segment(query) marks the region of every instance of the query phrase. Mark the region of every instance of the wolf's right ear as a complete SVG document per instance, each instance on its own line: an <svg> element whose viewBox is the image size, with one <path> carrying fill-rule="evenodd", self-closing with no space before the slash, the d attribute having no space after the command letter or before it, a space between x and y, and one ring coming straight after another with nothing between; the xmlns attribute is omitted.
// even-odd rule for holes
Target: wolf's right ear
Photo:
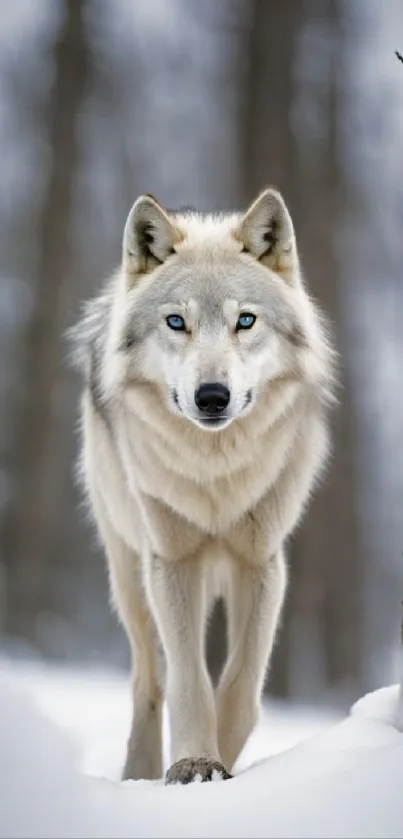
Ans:
<svg viewBox="0 0 403 839"><path fill-rule="evenodd" d="M180 233L159 203L151 195L142 195L137 199L129 213L124 230L123 243L123 264L130 284L132 279L138 274L151 272L158 265L162 264L175 250L175 244L180 241Z"/></svg>

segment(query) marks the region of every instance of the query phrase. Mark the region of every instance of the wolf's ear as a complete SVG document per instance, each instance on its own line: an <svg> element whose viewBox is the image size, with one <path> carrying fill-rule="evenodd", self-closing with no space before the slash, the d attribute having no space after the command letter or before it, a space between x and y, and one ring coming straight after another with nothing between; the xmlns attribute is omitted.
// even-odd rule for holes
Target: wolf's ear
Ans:
<svg viewBox="0 0 403 839"><path fill-rule="evenodd" d="M129 276L137 274L150 272L158 265L164 262L174 251L174 244L180 240L179 232L165 211L151 195L141 195L131 209L125 225L123 240L123 264Z"/></svg>
<svg viewBox="0 0 403 839"><path fill-rule="evenodd" d="M292 220L285 203L280 193L272 189L267 189L255 200L246 213L241 225L241 237L246 251L274 271L282 276L288 282L294 284L299 279L299 269L295 235Z"/></svg>

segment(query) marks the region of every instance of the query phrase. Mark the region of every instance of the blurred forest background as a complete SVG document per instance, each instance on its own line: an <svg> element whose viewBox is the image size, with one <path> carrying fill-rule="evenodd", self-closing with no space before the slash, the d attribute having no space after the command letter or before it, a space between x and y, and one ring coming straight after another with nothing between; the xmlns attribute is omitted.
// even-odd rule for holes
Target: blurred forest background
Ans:
<svg viewBox="0 0 403 839"><path fill-rule="evenodd" d="M77 318L81 300L92 295L120 258L122 230L129 207L141 191L153 192L166 206L193 205L199 210L243 208L263 185L274 184L283 191L294 218L304 267L311 289L333 319L342 362L341 406L336 413L334 459L328 475L290 547L291 582L283 626L274 658L269 693L305 699L345 698L394 679L402 597L403 503L403 68L393 51L403 51L403 2L397 0L91 0L14 0L0 9L0 355L0 647L13 654L129 666L128 644L109 608L104 563L73 480L79 379L67 365L63 333ZM217 616L221 635L209 640L213 667L221 649L222 621Z"/></svg>

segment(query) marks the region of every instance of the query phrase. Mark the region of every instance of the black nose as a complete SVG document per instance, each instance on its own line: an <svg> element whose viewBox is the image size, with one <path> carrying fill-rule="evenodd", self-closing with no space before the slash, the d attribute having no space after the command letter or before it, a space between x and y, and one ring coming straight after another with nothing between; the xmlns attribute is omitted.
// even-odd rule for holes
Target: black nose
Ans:
<svg viewBox="0 0 403 839"><path fill-rule="evenodd" d="M201 385L195 393L195 402L200 411L211 414L218 414L224 411L228 405L230 400L230 391L222 384L213 382Z"/></svg>

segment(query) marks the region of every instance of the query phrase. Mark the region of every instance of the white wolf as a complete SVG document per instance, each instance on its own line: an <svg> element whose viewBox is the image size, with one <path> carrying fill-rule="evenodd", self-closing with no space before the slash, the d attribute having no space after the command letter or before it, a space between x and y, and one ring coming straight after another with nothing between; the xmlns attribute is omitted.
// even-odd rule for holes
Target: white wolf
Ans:
<svg viewBox="0 0 403 839"><path fill-rule="evenodd" d="M286 587L283 543L296 525L328 451L327 415L333 387L333 356L320 317L303 284L292 221L280 193L267 188L245 213L203 216L191 211L166 211L149 195L140 196L131 210L124 231L122 264L102 294L89 303L74 335L78 357L86 375L82 404L82 473L108 561L112 599L128 635L133 658L133 718L124 773L124 778L156 778L162 775L161 712L165 695L170 719L172 762L165 781L187 783L197 776L206 781L217 774L226 779L258 718L260 698ZM226 599L229 655L215 692L210 681L204 655L204 628L213 599L221 594ZM161 672L159 650L161 641L166 673Z"/></svg>

